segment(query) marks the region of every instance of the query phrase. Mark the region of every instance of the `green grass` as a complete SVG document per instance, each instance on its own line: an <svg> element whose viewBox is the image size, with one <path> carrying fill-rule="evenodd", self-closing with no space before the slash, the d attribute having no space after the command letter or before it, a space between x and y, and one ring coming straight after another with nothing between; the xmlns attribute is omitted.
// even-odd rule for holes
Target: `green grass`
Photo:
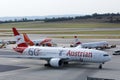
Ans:
<svg viewBox="0 0 120 80"><path fill-rule="evenodd" d="M0 32L2 32L9 35L8 36L11 36L8 34L13 34L11 27L12 29L12 27L21 28L28 28L28 30L27 29L23 30L20 30L18 29L20 33L35 34L92 34L90 35L99 34L104 36L80 36L80 38L96 38L111 39L120 39L120 30L113 30L103 31L105 30L101 31L103 30L99 31L91 31L93 27L94 28L120 28L120 24L108 23L76 23L78 22L74 23L50 23L34 22L20 22L18 23L4 23L0 24L0 29L7 29L5 30L0 30ZM68 30L69 31L66 30L65 32L64 28L69 28L67 29L72 28L89 28L91 29L86 31ZM105 36L103 35L105 34L110 34L108 35L116 34L119 36ZM46 28L56 28L56 30L52 30L52 29L50 30ZM29 28L36 28L36 30L30 30ZM63 36L65 37L63 38L69 38L69 36ZM64 37L62 36L59 36L56 38L58 38ZM0 36L4 36L4 35L0 35ZM73 38L73 36L70 37ZM41 29L43 28L44 30ZM55 37L54 35L53 37ZM60 29L62 30L59 30ZM5 35L6 36L8 35Z"/></svg>
<svg viewBox="0 0 120 80"><path fill-rule="evenodd" d="M19 22L17 23L4 23L0 24L0 28L10 28L14 27L21 28L120 28L120 24L115 23L117 24L111 23L48 23L34 22Z"/></svg>
<svg viewBox="0 0 120 80"><path fill-rule="evenodd" d="M35 34L94 34L92 35L97 34L115 34L120 35L120 30L115 30L111 31L113 30L105 31L58 31L60 30L52 31L47 31L33 30L19 30L20 33ZM12 31L8 30L0 30L0 32L5 32L9 34L10 33L12 33Z"/></svg>

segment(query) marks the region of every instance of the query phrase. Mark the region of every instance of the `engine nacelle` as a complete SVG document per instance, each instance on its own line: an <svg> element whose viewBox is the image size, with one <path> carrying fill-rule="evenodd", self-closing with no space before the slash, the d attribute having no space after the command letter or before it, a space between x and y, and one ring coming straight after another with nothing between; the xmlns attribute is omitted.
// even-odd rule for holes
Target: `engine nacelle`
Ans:
<svg viewBox="0 0 120 80"><path fill-rule="evenodd" d="M49 62L50 66L55 67L59 67L63 66L63 61L59 58L52 58Z"/></svg>

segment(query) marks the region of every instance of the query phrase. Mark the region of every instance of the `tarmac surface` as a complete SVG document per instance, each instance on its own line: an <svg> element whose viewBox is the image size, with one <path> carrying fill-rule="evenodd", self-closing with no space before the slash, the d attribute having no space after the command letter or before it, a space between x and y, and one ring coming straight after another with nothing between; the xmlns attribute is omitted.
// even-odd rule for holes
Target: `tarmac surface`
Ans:
<svg viewBox="0 0 120 80"><path fill-rule="evenodd" d="M112 54L115 50L119 50L120 49L120 45L116 45L118 46L116 48L108 49L104 50L107 52L112 56L112 60L108 62L103 65L103 69L98 69L99 64L87 63L71 63L67 65L66 65L62 68L58 69L56 68L44 67L44 64L47 62L43 60L30 59L16 58L6 58L0 57L0 80L87 80L87 77L100 78L111 79L120 80L120 55L116 56L113 56ZM0 55L18 55L18 53L12 50L13 45L8 45L7 48L3 49L0 49ZM69 47L70 42L74 41L71 39L66 40L64 39L54 39L55 42L59 43L59 46L64 46ZM114 39L110 40L104 39L106 40L98 39L93 39L89 40L81 39L82 42L93 41L98 41L102 40L103 41L107 40L110 44L119 44L120 39Z"/></svg>
<svg viewBox="0 0 120 80"><path fill-rule="evenodd" d="M106 80L109 79L120 80L120 55L114 56L111 54L116 50L120 50L120 39L80 39L80 41L84 43L87 42L104 41L108 41L110 45L117 45L117 47L116 48L106 49L105 51L112 56L112 60L108 62L103 65L103 69L98 69L99 64L87 63L71 63L67 65L66 65L62 68L57 69L57 68L44 67L44 64L46 64L46 61L42 60L32 59L14 58L8 58L0 57L0 80L87 80L87 77L99 78L105 78ZM12 50L12 47L16 46L14 45L7 45L6 48L2 49L0 49L0 56L6 56L11 55L9 56L19 55L18 53ZM67 47L69 47L71 43L75 40L73 39L69 39L57 38L53 38L53 42L57 43L58 46ZM33 39L37 39L40 37L45 37L54 36L57 34L52 35L46 34L48 35L40 34L41 35L35 34L29 34L30 38ZM93 31L106 30L110 30L114 29L117 30L119 29L120 31L120 28L109 28L111 29L105 28L94 28ZM1 39L10 40L15 40L14 37L0 37L0 41ZM80 30L86 31L91 29L84 29L84 28ZM69 30L73 30L77 31L79 29L73 29L75 28ZM68 36L70 35L66 34L64 35ZM60 34L56 35L59 36L59 35ZM99 36L101 35L96 35ZM64 30L66 30L65 28ZM101 79L103 80L105 79Z"/></svg>

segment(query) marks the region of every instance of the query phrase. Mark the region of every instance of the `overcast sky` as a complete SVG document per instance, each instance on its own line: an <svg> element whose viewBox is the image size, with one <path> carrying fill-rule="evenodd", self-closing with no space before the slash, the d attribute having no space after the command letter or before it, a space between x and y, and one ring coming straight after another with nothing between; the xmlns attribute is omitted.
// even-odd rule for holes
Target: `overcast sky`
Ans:
<svg viewBox="0 0 120 80"><path fill-rule="evenodd" d="M84 14L101 13L115 13L120 12L120 0L0 0L0 17L11 16L40 16L53 15L57 15L74 14Z"/></svg>

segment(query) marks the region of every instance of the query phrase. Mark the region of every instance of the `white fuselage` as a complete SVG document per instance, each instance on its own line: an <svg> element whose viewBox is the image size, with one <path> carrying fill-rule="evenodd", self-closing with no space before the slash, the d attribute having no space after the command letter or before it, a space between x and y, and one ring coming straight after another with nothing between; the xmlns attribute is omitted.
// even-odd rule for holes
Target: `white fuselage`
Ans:
<svg viewBox="0 0 120 80"><path fill-rule="evenodd" d="M104 48L108 46L108 42L104 41L100 41L102 42L94 42L84 43L80 44L82 48Z"/></svg>
<svg viewBox="0 0 120 80"><path fill-rule="evenodd" d="M33 47L29 47L24 50L22 54L25 56L30 57L39 58L46 59L57 58L64 59L68 61L76 61L85 62L89 62L102 63L110 60L110 56L105 52L97 50L89 49L84 49L74 48L70 48L54 47L41 47L31 46Z"/></svg>

